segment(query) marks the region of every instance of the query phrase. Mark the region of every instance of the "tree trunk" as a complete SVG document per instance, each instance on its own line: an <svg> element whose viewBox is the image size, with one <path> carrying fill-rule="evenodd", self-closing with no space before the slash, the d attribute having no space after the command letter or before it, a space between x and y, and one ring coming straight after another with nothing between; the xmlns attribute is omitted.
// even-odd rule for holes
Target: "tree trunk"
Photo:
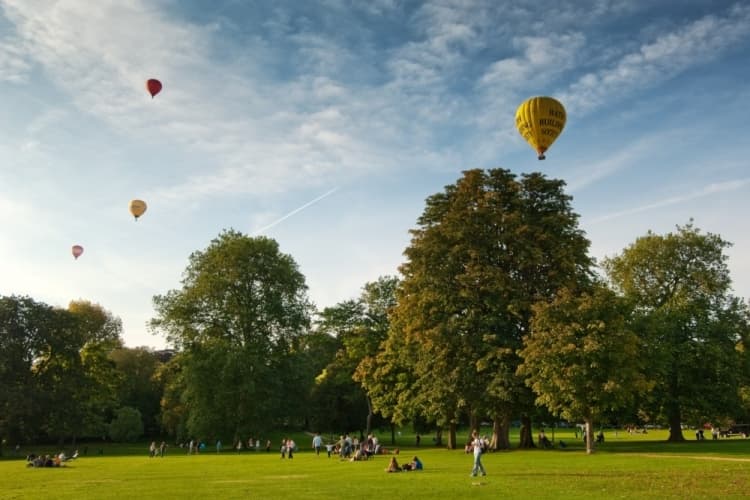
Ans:
<svg viewBox="0 0 750 500"><path fill-rule="evenodd" d="M593 445L594 443L592 432L593 428L591 419L585 419L585 435L586 453L591 455L594 451Z"/></svg>
<svg viewBox="0 0 750 500"><path fill-rule="evenodd" d="M492 449L497 450L503 449L504 450L510 449L509 433L510 427L510 414L496 414L493 423Z"/></svg>
<svg viewBox="0 0 750 500"><path fill-rule="evenodd" d="M449 425L449 433L448 448L452 450L456 449L456 428L457 426L455 422L451 422Z"/></svg>
<svg viewBox="0 0 750 500"><path fill-rule="evenodd" d="M531 420L528 415L524 414L521 418L520 441L519 448L529 449L535 447L533 440L531 425Z"/></svg>
<svg viewBox="0 0 750 500"><path fill-rule="evenodd" d="M682 431L681 424L681 417L679 407L675 408L672 408L668 415L669 429L669 435L668 442L681 442L685 441Z"/></svg>
<svg viewBox="0 0 750 500"><path fill-rule="evenodd" d="M390 425L391 431L391 445L395 445L396 444L395 433L395 426L392 422Z"/></svg>
<svg viewBox="0 0 750 500"><path fill-rule="evenodd" d="M681 410L679 400L677 395L680 393L680 383L677 375L678 371L674 361L671 371L669 386L669 392L666 404L666 414L669 426L669 435L668 442L681 442L685 441L681 427Z"/></svg>
<svg viewBox="0 0 750 500"><path fill-rule="evenodd" d="M370 435L371 431L372 420L373 414L372 403L370 397L366 397L366 398L368 410L368 413L366 421L366 435Z"/></svg>
<svg viewBox="0 0 750 500"><path fill-rule="evenodd" d="M442 428L438 428L436 431L435 441L435 445L437 446L441 446L442 444Z"/></svg>

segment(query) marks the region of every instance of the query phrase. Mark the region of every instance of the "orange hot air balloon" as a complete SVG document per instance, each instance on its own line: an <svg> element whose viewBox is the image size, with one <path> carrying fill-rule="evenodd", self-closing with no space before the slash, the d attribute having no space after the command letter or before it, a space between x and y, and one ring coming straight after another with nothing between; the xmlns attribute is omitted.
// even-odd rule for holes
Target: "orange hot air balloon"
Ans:
<svg viewBox="0 0 750 500"><path fill-rule="evenodd" d="M162 84L159 80L155 79L149 79L146 83L146 87L149 93L151 94L152 98L162 90Z"/></svg>
<svg viewBox="0 0 750 500"><path fill-rule="evenodd" d="M135 199L130 201L129 206L130 213L134 216L136 221L137 221L139 217L144 214L147 208L147 204L141 200Z"/></svg>
<svg viewBox="0 0 750 500"><path fill-rule="evenodd" d="M79 245L73 245L72 248L72 253L75 259L77 260L80 255L82 255L83 251L83 247Z"/></svg>

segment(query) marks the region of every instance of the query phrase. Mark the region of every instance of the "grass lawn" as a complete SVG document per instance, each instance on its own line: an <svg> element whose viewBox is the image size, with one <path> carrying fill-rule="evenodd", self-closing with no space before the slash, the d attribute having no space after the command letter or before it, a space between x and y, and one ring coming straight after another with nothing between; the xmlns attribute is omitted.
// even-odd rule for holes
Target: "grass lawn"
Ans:
<svg viewBox="0 0 750 500"><path fill-rule="evenodd" d="M656 431L647 435L607 432L605 443L592 455L586 455L580 440L573 439L572 431L557 431L555 438L565 440L569 447L550 450L517 450L485 454L483 460L488 476L471 478L472 456L442 448L401 446L399 462L407 461L417 453L424 463L425 471L385 474L388 456L379 456L367 462L349 462L309 452L310 440L304 436L297 440L301 448L292 460L281 460L277 452L216 453L211 449L203 454L188 456L185 449L170 448L165 458L148 458L147 443L137 447L109 445L101 455L91 453L60 468L26 468L23 458L0 460L0 498L184 498L214 497L218 498L381 498L403 500L422 498L678 498L744 498L750 495L750 439L736 438L666 445L664 431Z"/></svg>

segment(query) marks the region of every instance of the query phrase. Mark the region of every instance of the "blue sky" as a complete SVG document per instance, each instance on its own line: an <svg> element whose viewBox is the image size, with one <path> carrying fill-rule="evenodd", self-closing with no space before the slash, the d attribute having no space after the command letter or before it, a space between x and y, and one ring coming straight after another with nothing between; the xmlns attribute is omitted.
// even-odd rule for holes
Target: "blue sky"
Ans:
<svg viewBox="0 0 750 500"><path fill-rule="evenodd" d="M518 173L537 171L565 180L595 258L616 254L650 229L663 234L688 221L735 244L727 251L736 295L750 298L750 161L750 2L597 0L505 2L498 0L411 2L392 0L346 1L0 0L0 295L23 294L60 307L80 298L97 302L123 320L126 344L162 347L165 340L148 332L145 323L153 316L152 297L178 287L190 253L203 248L225 228L272 237L296 260L307 279L311 299L321 308L359 295L362 284L396 272L426 197L456 181L463 169L503 167ZM565 103L568 113L566 129L541 163L513 127L517 104L533 95L551 95ZM134 223L126 208L132 198L146 199L150 209ZM152 100L143 87L147 78L160 78L165 89ZM69 251L74 243L86 248L77 262Z"/></svg>

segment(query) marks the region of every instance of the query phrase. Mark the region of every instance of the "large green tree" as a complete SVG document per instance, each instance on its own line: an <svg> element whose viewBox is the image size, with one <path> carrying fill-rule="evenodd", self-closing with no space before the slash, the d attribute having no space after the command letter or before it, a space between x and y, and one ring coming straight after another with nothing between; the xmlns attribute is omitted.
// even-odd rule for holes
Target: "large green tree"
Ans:
<svg viewBox="0 0 750 500"><path fill-rule="evenodd" d="M121 321L98 305L83 301L72 302L68 309L55 308L26 297L0 297L0 396L0 433L12 440L50 438L62 440L83 435L100 435L108 418L116 403L112 383L112 365L106 362L106 354L112 347L120 344Z"/></svg>
<svg viewBox="0 0 750 500"><path fill-rule="evenodd" d="M159 417L161 400L164 388L159 377L157 376L161 363L155 354L151 349L144 347L128 348L124 347L113 350L109 355L109 359L114 363L118 374L117 395L120 406L136 408L143 418L143 427L146 434L151 436L158 435L160 428Z"/></svg>
<svg viewBox="0 0 750 500"><path fill-rule="evenodd" d="M373 426L374 409L364 381L367 375L371 361L377 353L388 332L389 324L388 314L395 304L395 291L398 284L398 278L390 276L380 276L377 281L365 283L358 299L345 301L322 310L316 329L337 339L338 347L333 358L316 379L316 399L329 400L328 406L338 414L347 417L339 419L346 423L342 428L346 430L358 429L370 434ZM351 425L356 422L356 427Z"/></svg>
<svg viewBox="0 0 750 500"><path fill-rule="evenodd" d="M359 300L346 300L333 306L327 307L318 313L315 325L316 334L331 339L333 350L320 371L314 375L315 381L311 395L311 408L314 413L313 422L317 431L338 433L364 429L366 416L365 394L352 378L358 360L351 357L347 351L345 341L352 336L364 317L364 307Z"/></svg>
<svg viewBox="0 0 750 500"><path fill-rule="evenodd" d="M275 240L264 237L250 237L232 230L222 232L204 251L193 252L183 276L181 288L153 298L157 315L151 322L152 327L164 333L169 341L183 351L180 357L181 404L186 414L186 430L196 438L257 436L259 432L284 424L303 423L306 399L312 381L304 380L299 364L301 349L300 338L309 331L311 310L304 278L291 256L281 253Z"/></svg>
<svg viewBox="0 0 750 500"><path fill-rule="evenodd" d="M649 232L624 250L621 254L605 260L604 267L614 287L635 306L635 326L644 343L643 355L649 358L649 377L656 382L652 397L651 413L667 420L670 430L669 441L684 441L681 426L687 414L713 418L737 412L740 407L738 388L742 383L741 354L737 348L747 327L747 306L730 294L731 283L725 250L730 245L718 235L702 232L690 223L664 235Z"/></svg>
<svg viewBox="0 0 750 500"><path fill-rule="evenodd" d="M93 436L104 435L114 410L123 404L118 400L117 387L120 377L113 362L108 358L113 349L122 348L122 321L98 304L83 300L70 302L68 310L76 320L78 330L82 338L83 345L78 351L84 376L78 380L77 395L75 402L81 417L78 435Z"/></svg>
<svg viewBox="0 0 750 500"><path fill-rule="evenodd" d="M641 355L641 339L629 329L630 309L628 303L603 286L596 286L590 291L578 294L566 289L561 291L552 303L540 302L535 305L530 334L524 338L524 347L520 353L523 361L518 370L537 396L536 402L548 408L552 413L573 421L584 421L586 426L586 445L588 454L593 451L592 423L608 411L620 409L630 404L636 394L647 391L652 385L644 376L645 360Z"/></svg>
<svg viewBox="0 0 750 500"><path fill-rule="evenodd" d="M532 305L538 301L551 300L560 287L574 288L590 279L592 262L587 253L589 242L577 225L578 217L570 206L571 197L564 193L564 182L536 173L517 176L507 169L467 170L459 180L426 200L426 206L405 252L407 260L400 268L403 278L392 320L394 324L382 363L375 371L394 383L409 377L415 381L408 395L396 402L401 408L382 408L383 413L406 416L418 413L450 429L449 446L455 446L455 427L462 413L469 413L473 421L490 416L496 424L493 434L495 447L509 447L509 423L513 414L520 414L526 423L521 446L533 446L527 418L534 399L516 372L522 340L528 332ZM381 392L393 390L393 386L371 383L371 388L380 390L374 397L381 404L393 404L393 400ZM398 376L397 371L410 370L411 374Z"/></svg>
<svg viewBox="0 0 750 500"><path fill-rule="evenodd" d="M36 420L37 385L32 367L36 359L44 352L47 340L54 333L50 330L51 322L45 319L52 314L51 308L28 297L10 296L0 298L0 441L5 440L13 444L25 439L37 437L39 424Z"/></svg>

